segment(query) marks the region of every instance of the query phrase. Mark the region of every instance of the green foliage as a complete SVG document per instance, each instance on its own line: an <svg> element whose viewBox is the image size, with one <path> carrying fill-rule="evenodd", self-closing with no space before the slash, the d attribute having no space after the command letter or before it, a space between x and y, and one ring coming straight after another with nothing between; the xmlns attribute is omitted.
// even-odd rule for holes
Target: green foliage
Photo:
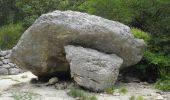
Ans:
<svg viewBox="0 0 170 100"><path fill-rule="evenodd" d="M0 0L0 26L7 24L13 23L17 22L20 18L20 13L19 9L15 6L15 0Z"/></svg>
<svg viewBox="0 0 170 100"><path fill-rule="evenodd" d="M147 60L151 62L148 62L151 64L163 66L170 66L170 57L163 55L165 54L151 52L150 50L145 50L144 55Z"/></svg>
<svg viewBox="0 0 170 100"><path fill-rule="evenodd" d="M107 88L103 91L106 92L108 94L114 94L112 93L116 92L123 94L126 94L128 91L125 87L121 86L122 87L118 87L112 86L114 87Z"/></svg>
<svg viewBox="0 0 170 100"><path fill-rule="evenodd" d="M37 18L42 14L45 13L49 12L55 9L57 8L55 7L58 7L59 0L16 0L16 6L21 9L22 13L22 15L24 19L23 22L24 20L24 25L28 26L27 27L32 24L35 20Z"/></svg>
<svg viewBox="0 0 170 100"><path fill-rule="evenodd" d="M150 39L150 34L141 30L137 28L132 28L131 30L133 34L135 37L135 38L144 39L145 42L148 43Z"/></svg>
<svg viewBox="0 0 170 100"><path fill-rule="evenodd" d="M138 64L136 65L136 69L138 73L140 73L142 74L138 76L141 76L147 78L148 76L158 78L162 79L157 82L156 83L155 87L162 90L168 90L170 87L169 88L170 80L170 56L167 54L166 53L167 50L163 51L161 47L160 47L162 43L158 44L160 45L155 45L153 42L153 40L154 38L148 35L140 30L132 28L132 33L133 33L135 37L144 39L148 44L148 48L145 49L144 53L144 57L142 61ZM166 41L168 40L167 37L160 37L157 39L160 39ZM161 41L159 40L155 40L159 43Z"/></svg>
<svg viewBox="0 0 170 100"><path fill-rule="evenodd" d="M160 35L158 35L152 36L150 44L150 49L155 52L159 52L163 53L167 56L170 56L169 52L170 50L170 34L169 36L164 34Z"/></svg>
<svg viewBox="0 0 170 100"><path fill-rule="evenodd" d="M86 93L84 93L86 92L77 88L71 88L71 89L68 94L70 96L71 96L75 98L79 98L79 100L96 100L98 99L94 96L90 96Z"/></svg>
<svg viewBox="0 0 170 100"><path fill-rule="evenodd" d="M113 94L114 90L118 88L114 86L113 86L109 88L106 88L104 91L108 94Z"/></svg>
<svg viewBox="0 0 170 100"><path fill-rule="evenodd" d="M145 50L144 55L145 59L149 61L150 64L158 65L163 66L170 66L170 59L169 61L170 57L169 56L165 56L165 54L160 52L155 52L152 47L153 46L149 46L151 45L150 41L151 39L151 35L150 37L149 33L147 33L139 29L133 28L132 27L132 32L136 38L144 39L146 43L147 41L148 45L148 48Z"/></svg>
<svg viewBox="0 0 170 100"><path fill-rule="evenodd" d="M170 91L170 77L165 80L160 80L156 82L154 86L155 86L155 88L165 91Z"/></svg>
<svg viewBox="0 0 170 100"><path fill-rule="evenodd" d="M125 94L129 91L124 87L121 87L119 90L120 93Z"/></svg>
<svg viewBox="0 0 170 100"><path fill-rule="evenodd" d="M135 96L132 96L128 99L131 100L135 100Z"/></svg>
<svg viewBox="0 0 170 100"><path fill-rule="evenodd" d="M19 24L11 24L1 27L0 28L0 48L3 49L9 49L15 46L17 42L23 31L23 28L21 23L17 23Z"/></svg>
<svg viewBox="0 0 170 100"><path fill-rule="evenodd" d="M143 96L137 96L136 100L144 100Z"/></svg>
<svg viewBox="0 0 170 100"><path fill-rule="evenodd" d="M96 96L92 96L91 95L90 100L97 100Z"/></svg>
<svg viewBox="0 0 170 100"><path fill-rule="evenodd" d="M87 0L87 2L86 2L79 7L80 9L81 10L87 12L91 14L94 14L108 19L113 20L119 21L124 23L127 24L131 22L133 17L132 18L133 14L132 12L131 14L131 8L128 7L130 2L128 1L130 0Z"/></svg>
<svg viewBox="0 0 170 100"><path fill-rule="evenodd" d="M19 9L21 9L23 17L24 17L24 24L27 28L29 26L42 14L54 11L55 10L76 10L79 5L85 1L86 0L16 0L16 4Z"/></svg>
<svg viewBox="0 0 170 100"><path fill-rule="evenodd" d="M146 60L148 60L148 63L151 65L155 65L153 66L157 67L158 71L159 72L157 72L163 83L164 83L164 79L165 81L166 82L170 82L170 56L166 56L163 54L158 53L154 53L148 50L146 50L144 55ZM170 83L168 83L167 86L170 86L168 84L170 84ZM160 81L157 82L160 83L162 82ZM164 86L166 87L165 84ZM160 84L156 84L158 85Z"/></svg>
<svg viewBox="0 0 170 100"><path fill-rule="evenodd" d="M131 100L144 100L143 96L139 96L135 97L136 96L132 96L128 99Z"/></svg>

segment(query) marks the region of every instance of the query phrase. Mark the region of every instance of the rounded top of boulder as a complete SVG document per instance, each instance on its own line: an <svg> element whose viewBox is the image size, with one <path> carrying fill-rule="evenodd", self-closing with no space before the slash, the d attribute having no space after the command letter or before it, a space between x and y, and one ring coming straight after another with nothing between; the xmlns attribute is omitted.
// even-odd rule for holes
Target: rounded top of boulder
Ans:
<svg viewBox="0 0 170 100"><path fill-rule="evenodd" d="M129 27L121 23L102 18L94 15L90 15L86 13L83 13L75 11L60 11L59 10L41 15L34 23L32 26L25 31L20 40L16 46L13 50L11 56L12 60L19 66L25 69L31 70L35 75L42 76L56 73L65 71L69 71L69 65L66 59L65 54L64 46L69 45L76 45L93 49L109 54L115 54L123 59L123 65L120 67L122 68L133 65L140 61L143 55L143 52L145 45L144 41L140 39L135 39Z"/></svg>
<svg viewBox="0 0 170 100"><path fill-rule="evenodd" d="M67 11L62 11L56 10L56 11L45 14L43 14L36 20L34 24L39 23L48 22L46 21L51 22L51 21L55 23L62 24L70 25L70 27L76 29L76 30L78 29L82 31L88 31L87 28L90 28L92 32L92 28L94 30L96 30L94 29L98 27L91 27L92 26L100 26L107 29L111 31L117 31L117 34L121 34L121 31L125 31L127 32L126 36L127 35L133 36L132 35L130 31L130 28L127 26L119 22L115 21L113 21L106 19L103 18L98 16L92 15L85 13L74 11L69 10Z"/></svg>

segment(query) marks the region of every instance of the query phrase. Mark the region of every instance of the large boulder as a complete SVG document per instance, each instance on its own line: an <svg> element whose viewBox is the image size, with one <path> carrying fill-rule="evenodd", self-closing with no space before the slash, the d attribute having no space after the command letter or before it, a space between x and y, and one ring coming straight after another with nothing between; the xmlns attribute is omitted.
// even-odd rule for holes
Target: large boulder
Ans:
<svg viewBox="0 0 170 100"><path fill-rule="evenodd" d="M109 54L115 54L123 59L123 64L120 68L124 68L135 64L141 60L143 54L143 50L145 46L143 40L137 39L134 38L129 27L118 22L109 20L99 17L85 13L78 12L74 11L57 11L59 10L53 12L41 15L34 23L33 25L24 32L21 38L16 46L12 51L11 60L15 62L18 66L24 69L32 71L35 75L45 77L43 76L57 75L69 72L69 65L66 59L65 55L64 46L69 45L78 45L84 47L90 48Z"/></svg>
<svg viewBox="0 0 170 100"><path fill-rule="evenodd" d="M90 48L77 47L69 45L70 46L65 46L66 57L70 64L71 77L73 77L74 81L81 86L82 86L91 90L98 91L102 91L105 89L112 87L114 84L116 82L119 71L120 66L122 65L123 61L121 58L114 54L107 54L99 52L95 50L89 49Z"/></svg>

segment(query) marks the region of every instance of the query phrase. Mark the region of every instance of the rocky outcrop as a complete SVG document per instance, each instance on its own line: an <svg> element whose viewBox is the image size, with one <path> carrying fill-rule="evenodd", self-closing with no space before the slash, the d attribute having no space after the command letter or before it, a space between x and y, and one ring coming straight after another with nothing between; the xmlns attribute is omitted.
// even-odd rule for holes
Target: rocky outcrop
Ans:
<svg viewBox="0 0 170 100"><path fill-rule="evenodd" d="M69 64L65 56L64 46L69 45L77 45L93 49L109 54L115 54L123 59L123 64L121 68L127 67L137 63L142 58L143 52L145 46L143 40L135 39L131 32L129 27L118 22L109 20L103 18L88 14L74 11L55 11L50 13L44 14L37 19L33 25L24 32L20 40L12 52L11 58L18 66L24 69L32 71L36 75L40 77L51 76L62 74L69 73Z"/></svg>
<svg viewBox="0 0 170 100"><path fill-rule="evenodd" d="M11 50L6 50L4 51L0 50L0 75L13 75L18 74L23 71L17 67L15 63L14 65L10 60L9 58L11 53Z"/></svg>
<svg viewBox="0 0 170 100"><path fill-rule="evenodd" d="M107 54L99 52L98 51L87 48L71 46L65 46L66 56L66 57L70 64L70 67L71 75L76 83L82 86L95 91L101 91L114 85L114 84L117 79L118 73L119 73L119 69L123 62L123 61L121 58L114 54Z"/></svg>

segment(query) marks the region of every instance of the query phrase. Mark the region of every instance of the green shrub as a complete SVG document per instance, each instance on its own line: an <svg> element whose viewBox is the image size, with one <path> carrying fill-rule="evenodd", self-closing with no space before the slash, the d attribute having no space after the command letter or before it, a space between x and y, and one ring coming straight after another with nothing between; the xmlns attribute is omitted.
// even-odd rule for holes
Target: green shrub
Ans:
<svg viewBox="0 0 170 100"><path fill-rule="evenodd" d="M156 46L156 45L152 43L153 41L153 37L151 41L151 36L147 35L149 34L147 33L135 28L132 28L132 32L136 38L140 38L145 40L145 41L148 45L144 52L144 56L141 62L136 65L135 66L135 70L139 75L141 77L153 79L154 77L154 81L161 79L156 83L155 87L162 90L168 90L170 87L170 56L165 54L165 51L161 50L159 47L160 44ZM161 37L159 37L163 40L167 41L166 38L165 36L164 39ZM157 42L160 42L160 40L157 40ZM149 76L151 77L148 77Z"/></svg>
<svg viewBox="0 0 170 100"><path fill-rule="evenodd" d="M160 80L156 82L154 86L155 86L155 88L165 91L170 91L170 76L169 79Z"/></svg>
<svg viewBox="0 0 170 100"><path fill-rule="evenodd" d="M130 97L129 100L135 100L135 96L134 95Z"/></svg>
<svg viewBox="0 0 170 100"><path fill-rule="evenodd" d="M145 50L144 55L145 58L149 61L151 61L149 63L151 64L163 66L170 66L170 57L168 57L161 53L155 53L149 50Z"/></svg>
<svg viewBox="0 0 170 100"><path fill-rule="evenodd" d="M167 35L162 35L164 34L160 35L152 36L150 43L150 49L155 52L162 53L163 53L167 56L170 56L170 52L169 54L170 48L170 34L169 36Z"/></svg>
<svg viewBox="0 0 170 100"><path fill-rule="evenodd" d="M132 28L131 30L135 38L144 39L145 42L148 43L150 39L150 34L141 30L141 29L136 28Z"/></svg>
<svg viewBox="0 0 170 100"><path fill-rule="evenodd" d="M132 96L128 99L131 100L144 100L143 96L139 96L135 97L136 96Z"/></svg>
<svg viewBox="0 0 170 100"><path fill-rule="evenodd" d="M125 94L129 91L124 87L121 87L119 90L120 93Z"/></svg>
<svg viewBox="0 0 170 100"><path fill-rule="evenodd" d="M21 19L20 15L20 11L19 10L16 6L15 4L15 0L0 0L0 27L4 25L11 24L9 23L14 23Z"/></svg>
<svg viewBox="0 0 170 100"><path fill-rule="evenodd" d="M12 24L6 25L2 27L0 27L0 48L3 49L9 49L15 46L23 31L23 28L21 23L17 23L19 24Z"/></svg>
<svg viewBox="0 0 170 100"><path fill-rule="evenodd" d="M130 4L129 0L88 0L78 8L82 11L87 12L88 12L88 13L103 17L111 20L119 21L123 23L128 24L132 22L133 15L135 15L131 12L131 8L129 6L129 2Z"/></svg>
<svg viewBox="0 0 170 100"><path fill-rule="evenodd" d="M108 94L113 94L114 90L118 88L114 86L113 86L109 88L106 88L104 91Z"/></svg>
<svg viewBox="0 0 170 100"><path fill-rule="evenodd" d="M143 96L137 96L136 100L144 100Z"/></svg>
<svg viewBox="0 0 170 100"><path fill-rule="evenodd" d="M122 87L117 87L113 86L109 88L107 88L103 91L106 92L108 94L114 94L112 93L117 92L121 94L126 94L128 91L125 87L121 86Z"/></svg>
<svg viewBox="0 0 170 100"><path fill-rule="evenodd" d="M167 80L168 79L169 81L170 77L170 57L169 56L165 56L165 55L161 53L157 53L149 51L150 50L145 50L144 55L145 59L148 61L149 65L153 65L152 66L157 68L157 72L159 77L157 78L160 78L162 80Z"/></svg>
<svg viewBox="0 0 170 100"><path fill-rule="evenodd" d="M96 100L98 99L94 96L91 96L84 91L77 88L71 88L71 89L68 93L68 95L74 97L75 98L79 98L79 100Z"/></svg>
<svg viewBox="0 0 170 100"><path fill-rule="evenodd" d="M16 5L22 12L23 19L23 23L25 27L29 27L41 14L43 14L54 11L55 10L78 10L78 6L87 0L16 0Z"/></svg>

